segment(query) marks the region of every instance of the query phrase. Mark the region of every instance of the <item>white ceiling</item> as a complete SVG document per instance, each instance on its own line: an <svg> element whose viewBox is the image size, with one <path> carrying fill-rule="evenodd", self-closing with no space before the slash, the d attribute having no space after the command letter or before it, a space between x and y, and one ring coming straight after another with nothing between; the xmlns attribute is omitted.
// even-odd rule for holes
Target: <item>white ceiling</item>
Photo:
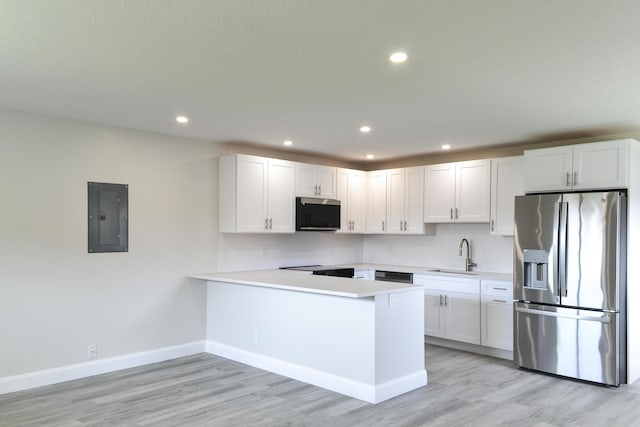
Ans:
<svg viewBox="0 0 640 427"><path fill-rule="evenodd" d="M281 148L283 139L293 139L295 149L361 161L368 152L379 160L438 151L441 144L448 143L455 149L519 142L530 142L573 133L640 132L640 0L119 0L0 0L0 107L166 134L223 142L247 142ZM393 65L386 59L393 50L405 50L410 58L404 65ZM175 115L184 113L192 120L186 125L177 125ZM374 129L368 135L359 134L358 127L367 123Z"/></svg>

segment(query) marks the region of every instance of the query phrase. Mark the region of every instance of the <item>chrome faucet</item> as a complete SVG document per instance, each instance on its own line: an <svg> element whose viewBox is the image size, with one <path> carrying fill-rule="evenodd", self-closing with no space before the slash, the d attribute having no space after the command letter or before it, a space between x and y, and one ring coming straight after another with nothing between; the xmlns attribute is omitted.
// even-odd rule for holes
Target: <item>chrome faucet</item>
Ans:
<svg viewBox="0 0 640 427"><path fill-rule="evenodd" d="M459 250L459 255L462 256L463 244L466 243L466 254L465 267L465 271L472 271L472 267L477 267L477 264L472 262L472 261L470 257L470 245L469 241L465 238L463 238L460 243Z"/></svg>

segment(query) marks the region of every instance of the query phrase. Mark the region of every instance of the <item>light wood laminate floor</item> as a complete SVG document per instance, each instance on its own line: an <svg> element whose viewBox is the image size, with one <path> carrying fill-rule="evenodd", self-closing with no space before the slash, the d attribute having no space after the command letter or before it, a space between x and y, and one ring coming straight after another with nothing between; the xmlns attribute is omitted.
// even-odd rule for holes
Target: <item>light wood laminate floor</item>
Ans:
<svg viewBox="0 0 640 427"><path fill-rule="evenodd" d="M0 426L336 426L441 426L464 425L482 426L507 425L538 426L640 426L640 382L615 388L608 388L515 369L511 362L449 349L428 345L426 355L429 385L374 406L364 402L209 354L202 354L26 391L0 395Z"/></svg>

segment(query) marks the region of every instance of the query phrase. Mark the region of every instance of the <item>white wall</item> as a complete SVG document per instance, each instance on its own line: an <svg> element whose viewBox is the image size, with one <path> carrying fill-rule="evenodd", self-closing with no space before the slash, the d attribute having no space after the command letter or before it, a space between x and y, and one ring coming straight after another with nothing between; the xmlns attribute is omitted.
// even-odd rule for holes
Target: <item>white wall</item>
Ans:
<svg viewBox="0 0 640 427"><path fill-rule="evenodd" d="M0 110L0 378L87 361L87 344L97 344L99 358L121 355L202 340L205 333L205 291L203 285L186 279L187 272L215 269L216 254L214 218L217 175L215 145L207 142L168 137ZM124 183L129 185L129 253L87 254L87 181Z"/></svg>
<svg viewBox="0 0 640 427"><path fill-rule="evenodd" d="M468 239L471 244L471 258L479 265L473 269L484 271L511 273L513 260L513 237L490 236L488 224L436 224L436 236L388 236L384 235L366 236L364 240L363 255L364 262L459 269L465 269L465 249L462 256L459 256L459 243L463 237Z"/></svg>

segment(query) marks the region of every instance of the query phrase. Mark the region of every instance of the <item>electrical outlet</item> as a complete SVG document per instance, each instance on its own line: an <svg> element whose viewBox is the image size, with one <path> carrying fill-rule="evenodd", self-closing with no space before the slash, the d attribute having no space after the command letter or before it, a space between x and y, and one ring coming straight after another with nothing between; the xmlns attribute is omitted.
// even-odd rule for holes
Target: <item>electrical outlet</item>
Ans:
<svg viewBox="0 0 640 427"><path fill-rule="evenodd" d="M394 294L388 294L388 308L394 308L396 305L396 295Z"/></svg>
<svg viewBox="0 0 640 427"><path fill-rule="evenodd" d="M88 346L87 355L88 359L93 359L97 358L97 346L96 344L92 344Z"/></svg>

